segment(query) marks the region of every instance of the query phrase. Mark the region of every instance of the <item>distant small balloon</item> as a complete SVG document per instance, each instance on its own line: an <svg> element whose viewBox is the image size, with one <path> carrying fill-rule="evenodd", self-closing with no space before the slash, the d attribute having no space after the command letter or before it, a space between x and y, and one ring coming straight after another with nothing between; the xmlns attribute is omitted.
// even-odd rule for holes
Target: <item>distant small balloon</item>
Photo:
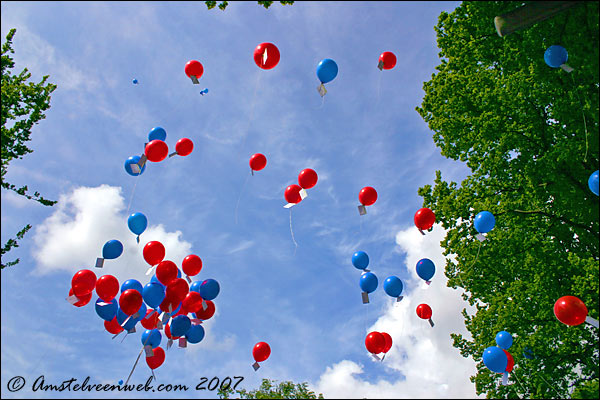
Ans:
<svg viewBox="0 0 600 400"><path fill-rule="evenodd" d="M133 79L133 84L138 84L138 80L137 79Z"/></svg>

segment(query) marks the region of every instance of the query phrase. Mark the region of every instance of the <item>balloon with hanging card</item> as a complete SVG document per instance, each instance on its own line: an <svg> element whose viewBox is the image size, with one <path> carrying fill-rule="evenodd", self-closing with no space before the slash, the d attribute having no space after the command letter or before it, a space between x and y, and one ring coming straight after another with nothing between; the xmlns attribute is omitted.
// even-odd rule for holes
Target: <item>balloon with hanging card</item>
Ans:
<svg viewBox="0 0 600 400"><path fill-rule="evenodd" d="M485 234L492 230L495 225L495 217L491 212L487 211L482 211L475 216L474 221L474 227L479 234L475 237L479 240L482 241L486 239Z"/></svg>
<svg viewBox="0 0 600 400"><path fill-rule="evenodd" d="M545 51L544 56L544 60L549 67L554 68L560 68L569 73L573 71L573 68L566 64L568 58L568 54L567 50L563 47L559 45L552 45Z"/></svg>
<svg viewBox="0 0 600 400"><path fill-rule="evenodd" d="M306 168L299 173L298 178L298 182L301 189L299 193L302 199L307 197L307 190L313 188L316 184L318 180L318 176L316 172L312 169Z"/></svg>
<svg viewBox="0 0 600 400"><path fill-rule="evenodd" d="M563 296L555 302L553 311L557 319L561 322L569 326L576 326L584 323L584 322L598 328L599 324L598 320L593 318L588 315L588 310L585 304L578 298L574 296Z"/></svg>
<svg viewBox="0 0 600 400"><path fill-rule="evenodd" d="M323 97L327 93L324 84L329 82L333 80L337 76L338 72L338 67L335 61L327 58L320 61L318 65L316 70L317 76L321 83L317 88L319 93Z"/></svg>
<svg viewBox="0 0 600 400"><path fill-rule="evenodd" d="M144 171L145 169L145 165L144 165L140 168L139 164L141 159L141 157L137 155L135 155L130 157L125 161L124 166L125 169L128 174L132 176L137 176L141 175Z"/></svg>
<svg viewBox="0 0 600 400"><path fill-rule="evenodd" d="M164 247L161 242L157 241L150 241L144 246L143 253L143 258L151 267L147 270L146 275L150 275L154 270L155 266L156 266L164 259L166 251Z"/></svg>
<svg viewBox="0 0 600 400"><path fill-rule="evenodd" d="M97 278L94 272L88 269L83 269L76 272L72 278L71 283L71 288L72 292L69 296L73 295L80 299L89 294L91 296L92 292L95 288L97 282ZM75 303L70 301L72 305ZM74 301L77 302L78 300Z"/></svg>
<svg viewBox="0 0 600 400"><path fill-rule="evenodd" d="M159 330L155 329L150 330L149 328L142 333L141 337L141 341L142 345L146 346L147 345L151 346L152 349L156 348L160 345L162 338L162 336Z"/></svg>
<svg viewBox="0 0 600 400"><path fill-rule="evenodd" d="M164 349L161 347L156 347L153 351L153 355L150 357L146 356L146 362L149 367L153 370L159 367L164 363L166 355Z"/></svg>
<svg viewBox="0 0 600 400"><path fill-rule="evenodd" d="M160 328L158 323L159 321L159 314L157 310L147 309L146 314L140 321L140 322L145 329L162 329L162 325Z"/></svg>
<svg viewBox="0 0 600 400"><path fill-rule="evenodd" d="M249 163L251 170L251 174L254 175L254 171L260 171L266 166L267 162L266 156L260 153L256 153L249 158Z"/></svg>
<svg viewBox="0 0 600 400"><path fill-rule="evenodd" d="M374 331L367 334L365 341L365 346L367 350L371 353L372 357L378 361L382 360L376 355L381 353L385 350L386 342L385 337L379 332Z"/></svg>
<svg viewBox="0 0 600 400"><path fill-rule="evenodd" d="M205 279L201 284L199 288L199 292L201 296L204 300L214 300L220 292L220 285L216 280L212 279Z"/></svg>
<svg viewBox="0 0 600 400"><path fill-rule="evenodd" d="M396 302L402 301L403 297L401 294L403 290L403 285L401 280L396 276L389 276L384 282L383 287L385 292L391 297L396 298Z"/></svg>
<svg viewBox="0 0 600 400"><path fill-rule="evenodd" d="M254 60L258 67L264 70L268 70L273 68L277 65L280 60L280 53L278 49L274 44L270 43L261 43L255 48L253 56Z"/></svg>
<svg viewBox="0 0 600 400"><path fill-rule="evenodd" d="M259 342L254 345L252 353L255 362L252 366L255 371L259 369L260 367L259 363L267 360L271 353L271 349L268 343L264 342Z"/></svg>
<svg viewBox="0 0 600 400"><path fill-rule="evenodd" d="M97 279L95 287L96 293L99 297L103 301L107 303L111 302L119 292L119 283L117 278L112 275L104 275Z"/></svg>
<svg viewBox="0 0 600 400"><path fill-rule="evenodd" d="M144 286L142 292L142 296L145 303L150 307L155 309L161 304L164 299L166 295L166 291L165 286L158 283L150 282Z"/></svg>
<svg viewBox="0 0 600 400"><path fill-rule="evenodd" d="M202 75L204 71L202 64L198 61L196 60L191 60L186 63L186 64L184 69L187 76L192 80L193 84L199 84L199 79Z"/></svg>
<svg viewBox="0 0 600 400"><path fill-rule="evenodd" d="M415 213L414 218L414 222L419 231L422 235L426 235L424 231L428 230L433 227L433 225L435 222L435 215L431 209L427 208L421 208Z"/></svg>
<svg viewBox="0 0 600 400"><path fill-rule="evenodd" d="M435 265L431 260L427 258L423 258L416 263L416 270L417 274L421 279L425 280L425 282L428 286L431 282L430 279L434 276L435 272Z"/></svg>
<svg viewBox="0 0 600 400"><path fill-rule="evenodd" d="M190 254L183 259L182 263L182 267L183 271L186 275L188 282L191 283L190 277L196 276L202 269L202 261L200 257L194 254Z"/></svg>
<svg viewBox="0 0 600 400"><path fill-rule="evenodd" d="M123 252L123 246L121 242L113 239L106 242L103 247L102 252L102 257L97 258L95 268L102 268L104 264L104 259L115 259L119 257Z"/></svg>
<svg viewBox="0 0 600 400"><path fill-rule="evenodd" d="M378 63L378 67L381 71L385 69L385 70L389 70L395 67L397 60L396 56L391 52L385 51L387 52L384 52L380 55Z"/></svg>
<svg viewBox="0 0 600 400"><path fill-rule="evenodd" d="M114 298L109 302L104 302L102 299L98 298L95 304L95 310L99 317L106 321L110 321L115 318L118 310L118 301Z"/></svg>
<svg viewBox="0 0 600 400"><path fill-rule="evenodd" d="M363 304L368 304L369 300L368 293L374 292L377 288L378 284L378 280L375 274L371 272L367 272L362 274L359 281L359 285L362 290L362 298Z"/></svg>
<svg viewBox="0 0 600 400"><path fill-rule="evenodd" d="M431 318L432 316L432 310L430 306L426 304L419 304L416 309L416 312L419 317L419 318L428 320L429 323L431 327L434 327L434 324Z"/></svg>
<svg viewBox="0 0 600 400"><path fill-rule="evenodd" d="M302 189L299 185L293 184L288 186L285 190L284 195L285 199L288 203L283 207L286 208L290 208L295 205L302 201L302 198L300 193Z"/></svg>
<svg viewBox="0 0 600 400"><path fill-rule="evenodd" d="M146 230L148 223L147 218L144 214L140 212L132 213L128 218L128 227L132 233L136 234L136 240L139 244L140 235Z"/></svg>
<svg viewBox="0 0 600 400"><path fill-rule="evenodd" d="M193 150L193 143L190 139L186 138L182 138L177 141L175 148L176 151L168 155L170 156L168 157L172 157L176 155L182 156L186 156L190 154Z"/></svg>
<svg viewBox="0 0 600 400"><path fill-rule="evenodd" d="M382 350L383 356L381 360L382 361L384 360L387 353L391 348L393 343L392 341L392 337L386 332L380 332L383 336L385 340L385 345L383 349Z"/></svg>
<svg viewBox="0 0 600 400"><path fill-rule="evenodd" d="M361 204L358 206L359 214L364 215L367 213L366 206L370 206L376 202L378 196L376 190L372 187L367 186L362 188L359 193L358 197Z"/></svg>
<svg viewBox="0 0 600 400"><path fill-rule="evenodd" d="M352 259L352 263L354 267L365 272L370 272L367 268L369 264L369 258L366 252L362 251L358 251L353 254Z"/></svg>
<svg viewBox="0 0 600 400"><path fill-rule="evenodd" d="M92 292L89 293L84 295L78 296L74 295L73 288L70 288L68 296L66 299L69 303L73 305L73 306L80 307L84 306L89 303L92 297Z"/></svg>

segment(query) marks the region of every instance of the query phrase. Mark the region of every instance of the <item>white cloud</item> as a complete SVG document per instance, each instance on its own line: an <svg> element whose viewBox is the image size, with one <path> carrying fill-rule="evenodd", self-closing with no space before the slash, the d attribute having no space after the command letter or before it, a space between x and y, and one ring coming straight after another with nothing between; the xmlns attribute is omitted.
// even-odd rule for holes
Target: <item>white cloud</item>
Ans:
<svg viewBox="0 0 600 400"><path fill-rule="evenodd" d="M191 244L181 238L181 231L167 232L162 225L152 225L152 215L146 215L149 221L148 227L140 237L140 244L136 243L136 236L128 229L124 198L121 194L121 188L104 185L97 187L79 187L65 195L61 195L52 215L36 227L34 239L35 245L34 256L38 263L36 272L42 274L63 270L73 273L84 268L93 270L97 276L111 274L118 278L121 283L128 279L138 279L143 285L151 279L145 274L149 266L143 258L142 252L145 244L150 241L159 241L165 246L166 252L165 259L173 261L180 267L182 259L191 253ZM115 259L105 260L103 269L95 268L96 257L101 257L103 244L112 239L118 239L124 246L123 254Z"/></svg>
<svg viewBox="0 0 600 400"><path fill-rule="evenodd" d="M443 273L445 262L439 243L446 233L437 223L433 231L422 237L414 226L398 232L395 240L405 254L406 267L413 272L411 279L405 282L405 298L399 303L390 302L383 313L365 333L376 331L389 333L393 340L393 346L382 363L375 368L384 368L399 376L395 381L379 380L375 383L360 377L365 367L351 360L343 360L326 368L316 384L310 386L318 393L323 393L325 397L350 398L476 398L475 389L469 378L476 373L476 363L471 359L464 359L452 344L451 333L460 333L467 337L471 337L464 326L463 318L460 314L463 308L471 309L462 299L459 292L446 286L447 279ZM436 272L428 288L414 271L417 261L425 256L436 264ZM415 308L420 303L428 303L433 311L432 319L435 324L434 328L416 315ZM364 362L380 363L373 360L365 348Z"/></svg>

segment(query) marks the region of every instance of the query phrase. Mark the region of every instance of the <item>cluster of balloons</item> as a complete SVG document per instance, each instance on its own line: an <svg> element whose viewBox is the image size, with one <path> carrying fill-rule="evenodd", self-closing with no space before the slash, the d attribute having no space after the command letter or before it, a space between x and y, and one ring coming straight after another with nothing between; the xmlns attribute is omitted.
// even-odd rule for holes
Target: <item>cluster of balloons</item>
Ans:
<svg viewBox="0 0 600 400"><path fill-rule="evenodd" d="M299 173L298 178L298 185L294 184L288 186L285 190L284 195L285 199L288 203L283 207L289 208L302 201L307 195L306 190L313 188L317 184L318 176L316 172L312 169L306 168Z"/></svg>
<svg viewBox="0 0 600 400"><path fill-rule="evenodd" d="M377 191L372 187L368 186L362 188L359 192L358 198L360 203L358 207L359 213L361 216L367 214L366 207L372 205L376 202L377 198Z"/></svg>
<svg viewBox="0 0 600 400"><path fill-rule="evenodd" d="M514 365L514 360L511 354L507 350L512 346L513 340L512 335L506 331L497 332L496 339L495 337L497 346L491 346L485 349L483 355L483 360L484 364L490 371L503 374L503 378L502 382L504 386L508 384L508 373L512 372Z"/></svg>
<svg viewBox="0 0 600 400"><path fill-rule="evenodd" d="M378 286L378 280L375 274L369 271L367 268L369 264L369 258L367 253L363 251L356 251L352 257L352 263L354 267L362 271L361 276L359 281L359 285L362 290L363 305L369 303L368 294L376 290ZM403 282L396 276L389 276L384 282L384 291L391 297L396 298L396 302L402 300Z"/></svg>
<svg viewBox="0 0 600 400"><path fill-rule="evenodd" d="M380 332L374 331L369 333L368 333L365 339L365 344L366 348L371 354L375 359L383 361L387 352L391 349L392 345L392 339L390 335L385 332ZM380 359L377 355L381 353L385 355Z"/></svg>

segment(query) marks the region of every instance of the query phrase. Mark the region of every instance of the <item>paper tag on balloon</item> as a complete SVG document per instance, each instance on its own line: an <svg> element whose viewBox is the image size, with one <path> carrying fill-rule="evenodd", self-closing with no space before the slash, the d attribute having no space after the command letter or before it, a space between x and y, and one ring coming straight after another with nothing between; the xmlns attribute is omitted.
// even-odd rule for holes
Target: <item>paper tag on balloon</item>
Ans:
<svg viewBox="0 0 600 400"><path fill-rule="evenodd" d="M381 71L382 69L383 71L384 63L381 59L378 63L378 67Z"/></svg>
<svg viewBox="0 0 600 400"><path fill-rule="evenodd" d="M186 276L186 280L189 282L187 283L192 283L191 278L187 275Z"/></svg>
<svg viewBox="0 0 600 400"><path fill-rule="evenodd" d="M286 203L288 204L284 205L284 208L290 208L296 204L298 203Z"/></svg>
<svg viewBox="0 0 600 400"><path fill-rule="evenodd" d="M126 320L122 323L120 325L121 327L125 327L123 326L128 322L131 317L132 316L128 316Z"/></svg>
<svg viewBox="0 0 600 400"><path fill-rule="evenodd" d="M172 338L171 340L170 338L167 343L167 350L172 346L173 342Z"/></svg>
<svg viewBox="0 0 600 400"><path fill-rule="evenodd" d="M131 169L134 174L138 174L142 171L141 170L138 164L134 163L130 164L130 166Z"/></svg>
<svg viewBox="0 0 600 400"><path fill-rule="evenodd" d="M365 304L369 303L369 299L368 294L367 292L362 292L362 300L363 304Z"/></svg>
<svg viewBox="0 0 600 400"><path fill-rule="evenodd" d="M562 68L565 72L569 73L573 71L575 69L566 64L562 64L561 66L560 64L560 68Z"/></svg>
<svg viewBox="0 0 600 400"><path fill-rule="evenodd" d="M427 280L426 279L425 284L429 286L431 283L431 281Z"/></svg>
<svg viewBox="0 0 600 400"><path fill-rule="evenodd" d="M387 353L384 353L381 359L382 362L385 358L386 354Z"/></svg>
<svg viewBox="0 0 600 400"><path fill-rule="evenodd" d="M163 329L163 324L159 319L157 322L156 329L161 330Z"/></svg>
<svg viewBox="0 0 600 400"><path fill-rule="evenodd" d="M367 211L365 206L361 204L361 205L358 206L358 210L360 215L364 215L367 214Z"/></svg>
<svg viewBox="0 0 600 400"><path fill-rule="evenodd" d="M134 320L135 319L139 318L139 312L137 312L131 316Z"/></svg>
<svg viewBox="0 0 600 400"><path fill-rule="evenodd" d="M595 327L595 328L599 328L599 321L589 316L588 315L584 321L591 325Z"/></svg>
<svg viewBox="0 0 600 400"><path fill-rule="evenodd" d="M169 153L169 158L174 156L178 154L176 150L175 152L174 152L170 154Z"/></svg>
<svg viewBox="0 0 600 400"><path fill-rule="evenodd" d="M262 57L262 61L263 67L266 63L267 59L268 56L267 53L267 49L266 47Z"/></svg>
<svg viewBox="0 0 600 400"><path fill-rule="evenodd" d="M508 373L506 372L504 372L502 378L502 385L506 386L507 384L508 386Z"/></svg>
<svg viewBox="0 0 600 400"><path fill-rule="evenodd" d="M476 236L477 239L482 242L485 240L486 240L486 236L484 234L480 233L479 232Z"/></svg>
<svg viewBox="0 0 600 400"><path fill-rule="evenodd" d="M320 84L317 88L318 91L322 98L327 92L327 91L324 86L323 84Z"/></svg>
<svg viewBox="0 0 600 400"><path fill-rule="evenodd" d="M251 175L254 176L254 171L255 170L251 169Z"/></svg>
<svg viewBox="0 0 600 400"><path fill-rule="evenodd" d="M149 275L153 273L158 264L155 265L147 269L149 270L146 271L146 275Z"/></svg>
<svg viewBox="0 0 600 400"><path fill-rule="evenodd" d="M105 258L97 258L95 266L97 268L101 268L103 267L104 259Z"/></svg>
<svg viewBox="0 0 600 400"><path fill-rule="evenodd" d="M187 346L187 339L185 337L181 337L179 340L179 347L182 348L186 348Z"/></svg>
<svg viewBox="0 0 600 400"><path fill-rule="evenodd" d="M256 372L260 367L261 366L257 363L259 362L254 362L256 363L252 364L252 366Z"/></svg>
<svg viewBox="0 0 600 400"><path fill-rule="evenodd" d="M307 192L303 187L299 192L300 196L302 200L307 197Z"/></svg>
<svg viewBox="0 0 600 400"><path fill-rule="evenodd" d="M372 353L373 354L371 354L374 359L378 361L382 361L381 360L377 355Z"/></svg>
<svg viewBox="0 0 600 400"><path fill-rule="evenodd" d="M424 235L425 235L424 231L420 229L418 229L421 234Z"/></svg>
<svg viewBox="0 0 600 400"><path fill-rule="evenodd" d="M133 327L129 330L128 331L127 333L130 334L132 334L136 332L135 326Z"/></svg>
<svg viewBox="0 0 600 400"><path fill-rule="evenodd" d="M141 170L145 164L147 160L147 158L145 154L142 154L141 158L140 156L140 159L137 164L140 168L140 172Z"/></svg>
<svg viewBox="0 0 600 400"><path fill-rule="evenodd" d="M202 306L203 310L206 310L208 308L207 304L203 299L202 302Z"/></svg>
<svg viewBox="0 0 600 400"><path fill-rule="evenodd" d="M428 320L428 321L431 327L434 327L434 323L430 317Z"/></svg>
<svg viewBox="0 0 600 400"><path fill-rule="evenodd" d="M400 302L403 298L403 296L398 296L396 302Z"/></svg>
<svg viewBox="0 0 600 400"><path fill-rule="evenodd" d="M154 355L154 353L151 345L145 345L144 348L144 352L145 350L146 357L153 357Z"/></svg>
<svg viewBox="0 0 600 400"><path fill-rule="evenodd" d="M172 304L170 302L169 305L169 311L168 309L169 314L173 312Z"/></svg>
<svg viewBox="0 0 600 400"><path fill-rule="evenodd" d="M138 235L136 238L136 241L139 245L140 240L140 236Z"/></svg>
<svg viewBox="0 0 600 400"><path fill-rule="evenodd" d="M72 306L80 300L74 295L72 295L66 298L66 299Z"/></svg>
<svg viewBox="0 0 600 400"><path fill-rule="evenodd" d="M191 319L191 323L194 325L198 325L202 323L202 320L197 318L193 318L195 319Z"/></svg>
<svg viewBox="0 0 600 400"><path fill-rule="evenodd" d="M193 84L199 84L199 82L197 78L198 77L191 75L193 76L190 76L191 81L192 79Z"/></svg>
<svg viewBox="0 0 600 400"><path fill-rule="evenodd" d="M143 319L148 319L152 316L153 312L149 313L146 313L148 314L144 316Z"/></svg>
<svg viewBox="0 0 600 400"><path fill-rule="evenodd" d="M370 272L370 270L366 268L364 270L363 268L363 273ZM361 274L362 276L362 273Z"/></svg>

